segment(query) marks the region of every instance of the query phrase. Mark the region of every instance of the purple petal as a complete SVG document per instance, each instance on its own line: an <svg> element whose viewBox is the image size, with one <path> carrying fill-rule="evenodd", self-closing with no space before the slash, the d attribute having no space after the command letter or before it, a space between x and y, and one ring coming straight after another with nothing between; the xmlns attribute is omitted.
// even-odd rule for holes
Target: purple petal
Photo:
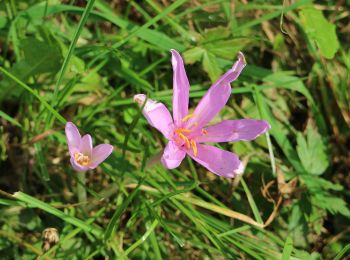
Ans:
<svg viewBox="0 0 350 260"><path fill-rule="evenodd" d="M212 118L216 116L219 111L225 106L231 93L231 88L230 84L226 83L221 85L216 85L213 87L211 87L199 103L195 110L194 109L193 117L188 121L187 128L200 129L208 123Z"/></svg>
<svg viewBox="0 0 350 260"><path fill-rule="evenodd" d="M174 142L170 141L165 148L164 151L163 155L161 159L163 166L169 169L173 169L179 166L184 158L185 158L186 152L180 149L179 148Z"/></svg>
<svg viewBox="0 0 350 260"><path fill-rule="evenodd" d="M92 161L90 165L89 166L90 169L94 169L95 168L101 163L111 154L113 150L113 146L109 144L100 144L93 148L92 153Z"/></svg>
<svg viewBox="0 0 350 260"><path fill-rule="evenodd" d="M212 118L216 116L219 111L224 107L231 93L231 87L230 83L237 79L246 64L244 56L240 51L238 57L238 59L231 69L224 74L221 78L214 83L203 97L196 108L194 112L194 116L189 120L187 126L190 127L196 125L199 130L208 123Z"/></svg>
<svg viewBox="0 0 350 260"><path fill-rule="evenodd" d="M190 85L187 77L182 58L176 50L172 49L171 51L172 55L173 79L173 118L176 125L180 124L182 119L188 114L189 92Z"/></svg>
<svg viewBox="0 0 350 260"><path fill-rule="evenodd" d="M246 65L246 61L244 56L242 52L239 52L238 55L238 59L230 70L229 70L215 83L218 84L219 84L223 82L230 83L236 80L239 76L241 72L244 68Z"/></svg>
<svg viewBox="0 0 350 260"><path fill-rule="evenodd" d="M77 128L72 122L67 122L65 126L65 132L68 146L71 157L72 156L76 153L79 149L81 138L81 136L78 129Z"/></svg>
<svg viewBox="0 0 350 260"><path fill-rule="evenodd" d="M217 175L222 176L228 178L233 178L242 173L244 168L237 155L235 154L209 145L197 144L197 153L196 157L191 150L188 150L188 154L197 162L202 165L210 171Z"/></svg>
<svg viewBox="0 0 350 260"><path fill-rule="evenodd" d="M83 172L89 170L89 167L87 166L83 166L77 163L74 159L74 157L71 157L70 161L72 165L72 166L76 171Z"/></svg>
<svg viewBox="0 0 350 260"><path fill-rule="evenodd" d="M167 139L171 139L172 138L173 130L173 121L171 115L169 111L164 105L164 104L154 101L150 99L147 99L146 104L143 109L143 114L147 120L150 125L154 127L162 133ZM141 107L142 106L146 99L146 95L140 94L134 96L134 101L138 103Z"/></svg>
<svg viewBox="0 0 350 260"><path fill-rule="evenodd" d="M240 120L226 120L214 125L210 126L205 129L200 136L196 137L196 142L224 142L245 141L249 141L253 140L271 128L268 122L263 120L242 119Z"/></svg>
<svg viewBox="0 0 350 260"><path fill-rule="evenodd" d="M84 154L85 155L89 156L91 159L92 151L92 139L90 135L88 134L87 134L82 137L79 148L79 152Z"/></svg>

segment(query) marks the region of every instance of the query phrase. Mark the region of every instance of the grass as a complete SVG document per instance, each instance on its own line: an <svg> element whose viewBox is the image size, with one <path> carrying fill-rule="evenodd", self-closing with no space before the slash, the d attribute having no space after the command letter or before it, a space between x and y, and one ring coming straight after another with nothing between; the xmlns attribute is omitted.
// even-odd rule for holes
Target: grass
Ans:
<svg viewBox="0 0 350 260"><path fill-rule="evenodd" d="M336 1L316 5L309 1L219 1L92 1L11 1L0 3L0 224L0 255L2 259L99 259L104 258L119 259L340 259L349 253L349 160L348 145L350 136L349 47L349 11ZM172 72L169 49L176 49L183 55L190 84L190 107L194 107L216 79L233 65L238 51L244 52L248 64L239 79L232 83L232 95L226 106L214 120L245 118L266 119L272 127L269 133L252 142L221 143L218 147L236 152L247 166L243 176L231 180L216 176L190 159L184 160L179 168L167 170L158 162L166 141L154 128L150 127L133 99L133 95L143 93L171 108L172 92ZM73 121L83 134L90 133L95 143L111 143L115 147L112 155L96 169L79 175L71 168L64 131L66 121ZM43 250L42 231L48 228L57 228L60 240L47 251Z"/></svg>

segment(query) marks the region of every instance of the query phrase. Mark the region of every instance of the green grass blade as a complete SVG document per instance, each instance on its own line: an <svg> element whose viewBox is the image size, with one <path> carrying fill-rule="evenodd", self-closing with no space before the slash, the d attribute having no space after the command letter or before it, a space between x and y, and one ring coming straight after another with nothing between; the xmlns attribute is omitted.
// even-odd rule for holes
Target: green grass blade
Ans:
<svg viewBox="0 0 350 260"><path fill-rule="evenodd" d="M163 11L140 27L135 27L129 34L129 35L122 40L112 45L111 50L116 50L127 42L134 37L138 36L140 34L145 32L145 30L170 13L172 12L186 2L186 0L178 0L165 9ZM97 59L109 53L109 51L106 51L94 58Z"/></svg>
<svg viewBox="0 0 350 260"><path fill-rule="evenodd" d="M25 193L19 191L13 194L13 197L18 200L24 202L30 207L39 208L46 212L51 214L63 220L64 221L73 225L80 228L88 233L90 233L97 237L101 237L102 235L102 229L98 227L95 225L90 225L79 219L68 215L57 209L48 204L33 197Z"/></svg>
<svg viewBox="0 0 350 260"><path fill-rule="evenodd" d="M334 260L338 260L342 259L342 258L345 254L347 252L350 250L350 243L348 244L335 256Z"/></svg>
<svg viewBox="0 0 350 260"><path fill-rule="evenodd" d="M70 60L74 52L76 45L81 33L84 26L90 13L91 12L95 2L95 0L89 0L83 13L73 37L73 39L69 47L67 55L65 58L59 73L58 78L55 85L54 90L53 96L52 105L55 105L57 98L57 96L59 89L61 83L65 72L68 66Z"/></svg>
<svg viewBox="0 0 350 260"><path fill-rule="evenodd" d="M288 260L292 257L291 256L293 249L293 241L291 237L287 237L283 250L282 260Z"/></svg>
<svg viewBox="0 0 350 260"><path fill-rule="evenodd" d="M308 5L309 4L313 2L310 0L300 0L293 4L280 10L270 13L269 13L251 21L246 23L242 25L237 27L234 31L234 32L238 32L243 30L257 25L265 21L267 21L280 16L282 13L283 12L285 14L302 6Z"/></svg>
<svg viewBox="0 0 350 260"><path fill-rule="evenodd" d="M151 232L149 237L150 239L151 246L153 250L155 255L155 259L157 260L161 260L163 259L160 251L159 245L157 239L157 234L156 236L155 232ZM147 229L148 228L152 225L150 222L147 222L146 225Z"/></svg>
<svg viewBox="0 0 350 260"><path fill-rule="evenodd" d="M270 160L272 172L272 176L276 177L276 165L275 158L273 150L272 142L271 141L270 135L267 131L265 134L268 146Z"/></svg>
<svg viewBox="0 0 350 260"><path fill-rule="evenodd" d="M110 221L107 226L106 230L104 234L104 240L107 241L109 240L116 229L118 224L118 220L119 220L124 211L128 206L136 195L138 194L139 190L140 183L132 192L123 203L123 204L119 206L113 215Z"/></svg>
<svg viewBox="0 0 350 260"><path fill-rule="evenodd" d="M66 122L66 119L61 116L52 106L45 101L43 97L41 97L38 93L23 82L20 80L15 76L6 70L4 68L0 67L0 71L8 77L14 81L23 88L29 92L40 101L41 104L46 108L63 124L67 123Z"/></svg>
<svg viewBox="0 0 350 260"><path fill-rule="evenodd" d="M38 162L41 174L44 181L49 181L50 179L50 178L46 164L44 155L41 144L37 142L37 143L34 144L34 147L36 151L36 155Z"/></svg>
<svg viewBox="0 0 350 260"><path fill-rule="evenodd" d="M228 231L220 234L217 236L222 237L227 236L237 233L251 229L251 227L247 225L244 225L244 226L231 230Z"/></svg>
<svg viewBox="0 0 350 260"><path fill-rule="evenodd" d="M243 178L241 178L240 181L246 194L249 204L253 212L255 218L258 223L262 224L264 223L261 217L258 209L255 202L253 197L248 187Z"/></svg>
<svg viewBox="0 0 350 260"><path fill-rule="evenodd" d="M4 112L0 110L0 117L1 117L7 121L13 124L14 125L18 126L18 127L22 128L22 125L16 120Z"/></svg>
<svg viewBox="0 0 350 260"><path fill-rule="evenodd" d="M268 106L264 100L264 98L256 86L254 94L257 106L258 106L259 112L261 114L262 118L266 120L270 123L271 127L269 131L275 139L285 154L289 161L298 172L303 172L303 168L297 155L296 151L281 129L281 123L274 118Z"/></svg>
<svg viewBox="0 0 350 260"><path fill-rule="evenodd" d="M23 247L34 253L38 256L42 255L42 253L41 249L36 247L29 243L24 240L17 235L16 234L12 234L12 232L8 232L4 230L0 230L0 237L4 237L9 240L17 243ZM48 257L45 259L53 259L49 257Z"/></svg>
<svg viewBox="0 0 350 260"><path fill-rule="evenodd" d="M188 40L192 40L191 39L193 36L185 29L179 24L174 21L169 15L168 15L164 17L164 20L171 25L173 29L178 32L178 34L184 37ZM160 7L158 3L152 0L146 0L147 3L160 14L164 12L164 10Z"/></svg>
<svg viewBox="0 0 350 260"><path fill-rule="evenodd" d="M124 254L123 257L125 257L129 254L144 242L150 235L157 226L158 225L158 221L156 218L152 223L147 229L147 230L142 237L133 244L128 248L126 249Z"/></svg>

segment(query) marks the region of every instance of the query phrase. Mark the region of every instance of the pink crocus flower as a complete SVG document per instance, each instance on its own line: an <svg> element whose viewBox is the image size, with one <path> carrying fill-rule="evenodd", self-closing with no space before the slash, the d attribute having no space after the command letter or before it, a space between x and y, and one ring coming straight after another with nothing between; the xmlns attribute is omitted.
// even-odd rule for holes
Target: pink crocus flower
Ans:
<svg viewBox="0 0 350 260"><path fill-rule="evenodd" d="M101 163L111 154L113 150L113 146L109 144L100 144L93 148L92 144L92 140L91 135L87 134L82 137L81 136L76 126L71 122L67 122L65 127L65 131L68 145L69 151L71 157L70 161L72 165L75 170L81 172L89 170L94 169Z"/></svg>
<svg viewBox="0 0 350 260"><path fill-rule="evenodd" d="M182 58L176 50L171 50L172 55L173 77L173 118L164 104L149 99L143 94L134 95L134 100L141 106L146 102L143 109L143 113L150 125L154 127L162 133L169 141L164 150L161 161L166 168L171 169L178 167L187 154L194 160L212 172L222 177L232 178L239 174L243 173L244 167L236 154L204 143L209 142L222 142L249 141L254 139L258 136L267 131L270 127L269 123L263 120L244 119L238 120L225 120L217 124L206 126L218 113L226 105L231 93L231 82L237 79L246 64L243 53L239 53L237 62L218 80L214 83L203 97L193 112L188 114L189 94L189 83Z"/></svg>

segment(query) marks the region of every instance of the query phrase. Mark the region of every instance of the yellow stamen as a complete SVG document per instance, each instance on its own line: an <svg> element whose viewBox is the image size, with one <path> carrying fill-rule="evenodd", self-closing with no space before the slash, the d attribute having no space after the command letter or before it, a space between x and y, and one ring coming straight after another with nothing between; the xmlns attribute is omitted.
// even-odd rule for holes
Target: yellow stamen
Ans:
<svg viewBox="0 0 350 260"><path fill-rule="evenodd" d="M178 134L179 133L187 133L191 132L191 130L186 128L177 128L174 132Z"/></svg>
<svg viewBox="0 0 350 260"><path fill-rule="evenodd" d="M190 141L188 139L184 134L180 133L178 133L179 137L184 141L185 141L186 145L188 149L192 146L190 146Z"/></svg>
<svg viewBox="0 0 350 260"><path fill-rule="evenodd" d="M197 148L196 143L192 138L191 140L191 144L194 156L197 156Z"/></svg>
<svg viewBox="0 0 350 260"><path fill-rule="evenodd" d="M83 153L78 152L74 154L74 158L77 163L83 166L89 165L91 160L90 160L89 156L83 154Z"/></svg>
<svg viewBox="0 0 350 260"><path fill-rule="evenodd" d="M202 129L201 131L202 135L204 135L208 134L208 131L206 129Z"/></svg>
<svg viewBox="0 0 350 260"><path fill-rule="evenodd" d="M191 114L189 114L182 119L182 122L185 122L189 119L195 116L194 115L192 112Z"/></svg>

